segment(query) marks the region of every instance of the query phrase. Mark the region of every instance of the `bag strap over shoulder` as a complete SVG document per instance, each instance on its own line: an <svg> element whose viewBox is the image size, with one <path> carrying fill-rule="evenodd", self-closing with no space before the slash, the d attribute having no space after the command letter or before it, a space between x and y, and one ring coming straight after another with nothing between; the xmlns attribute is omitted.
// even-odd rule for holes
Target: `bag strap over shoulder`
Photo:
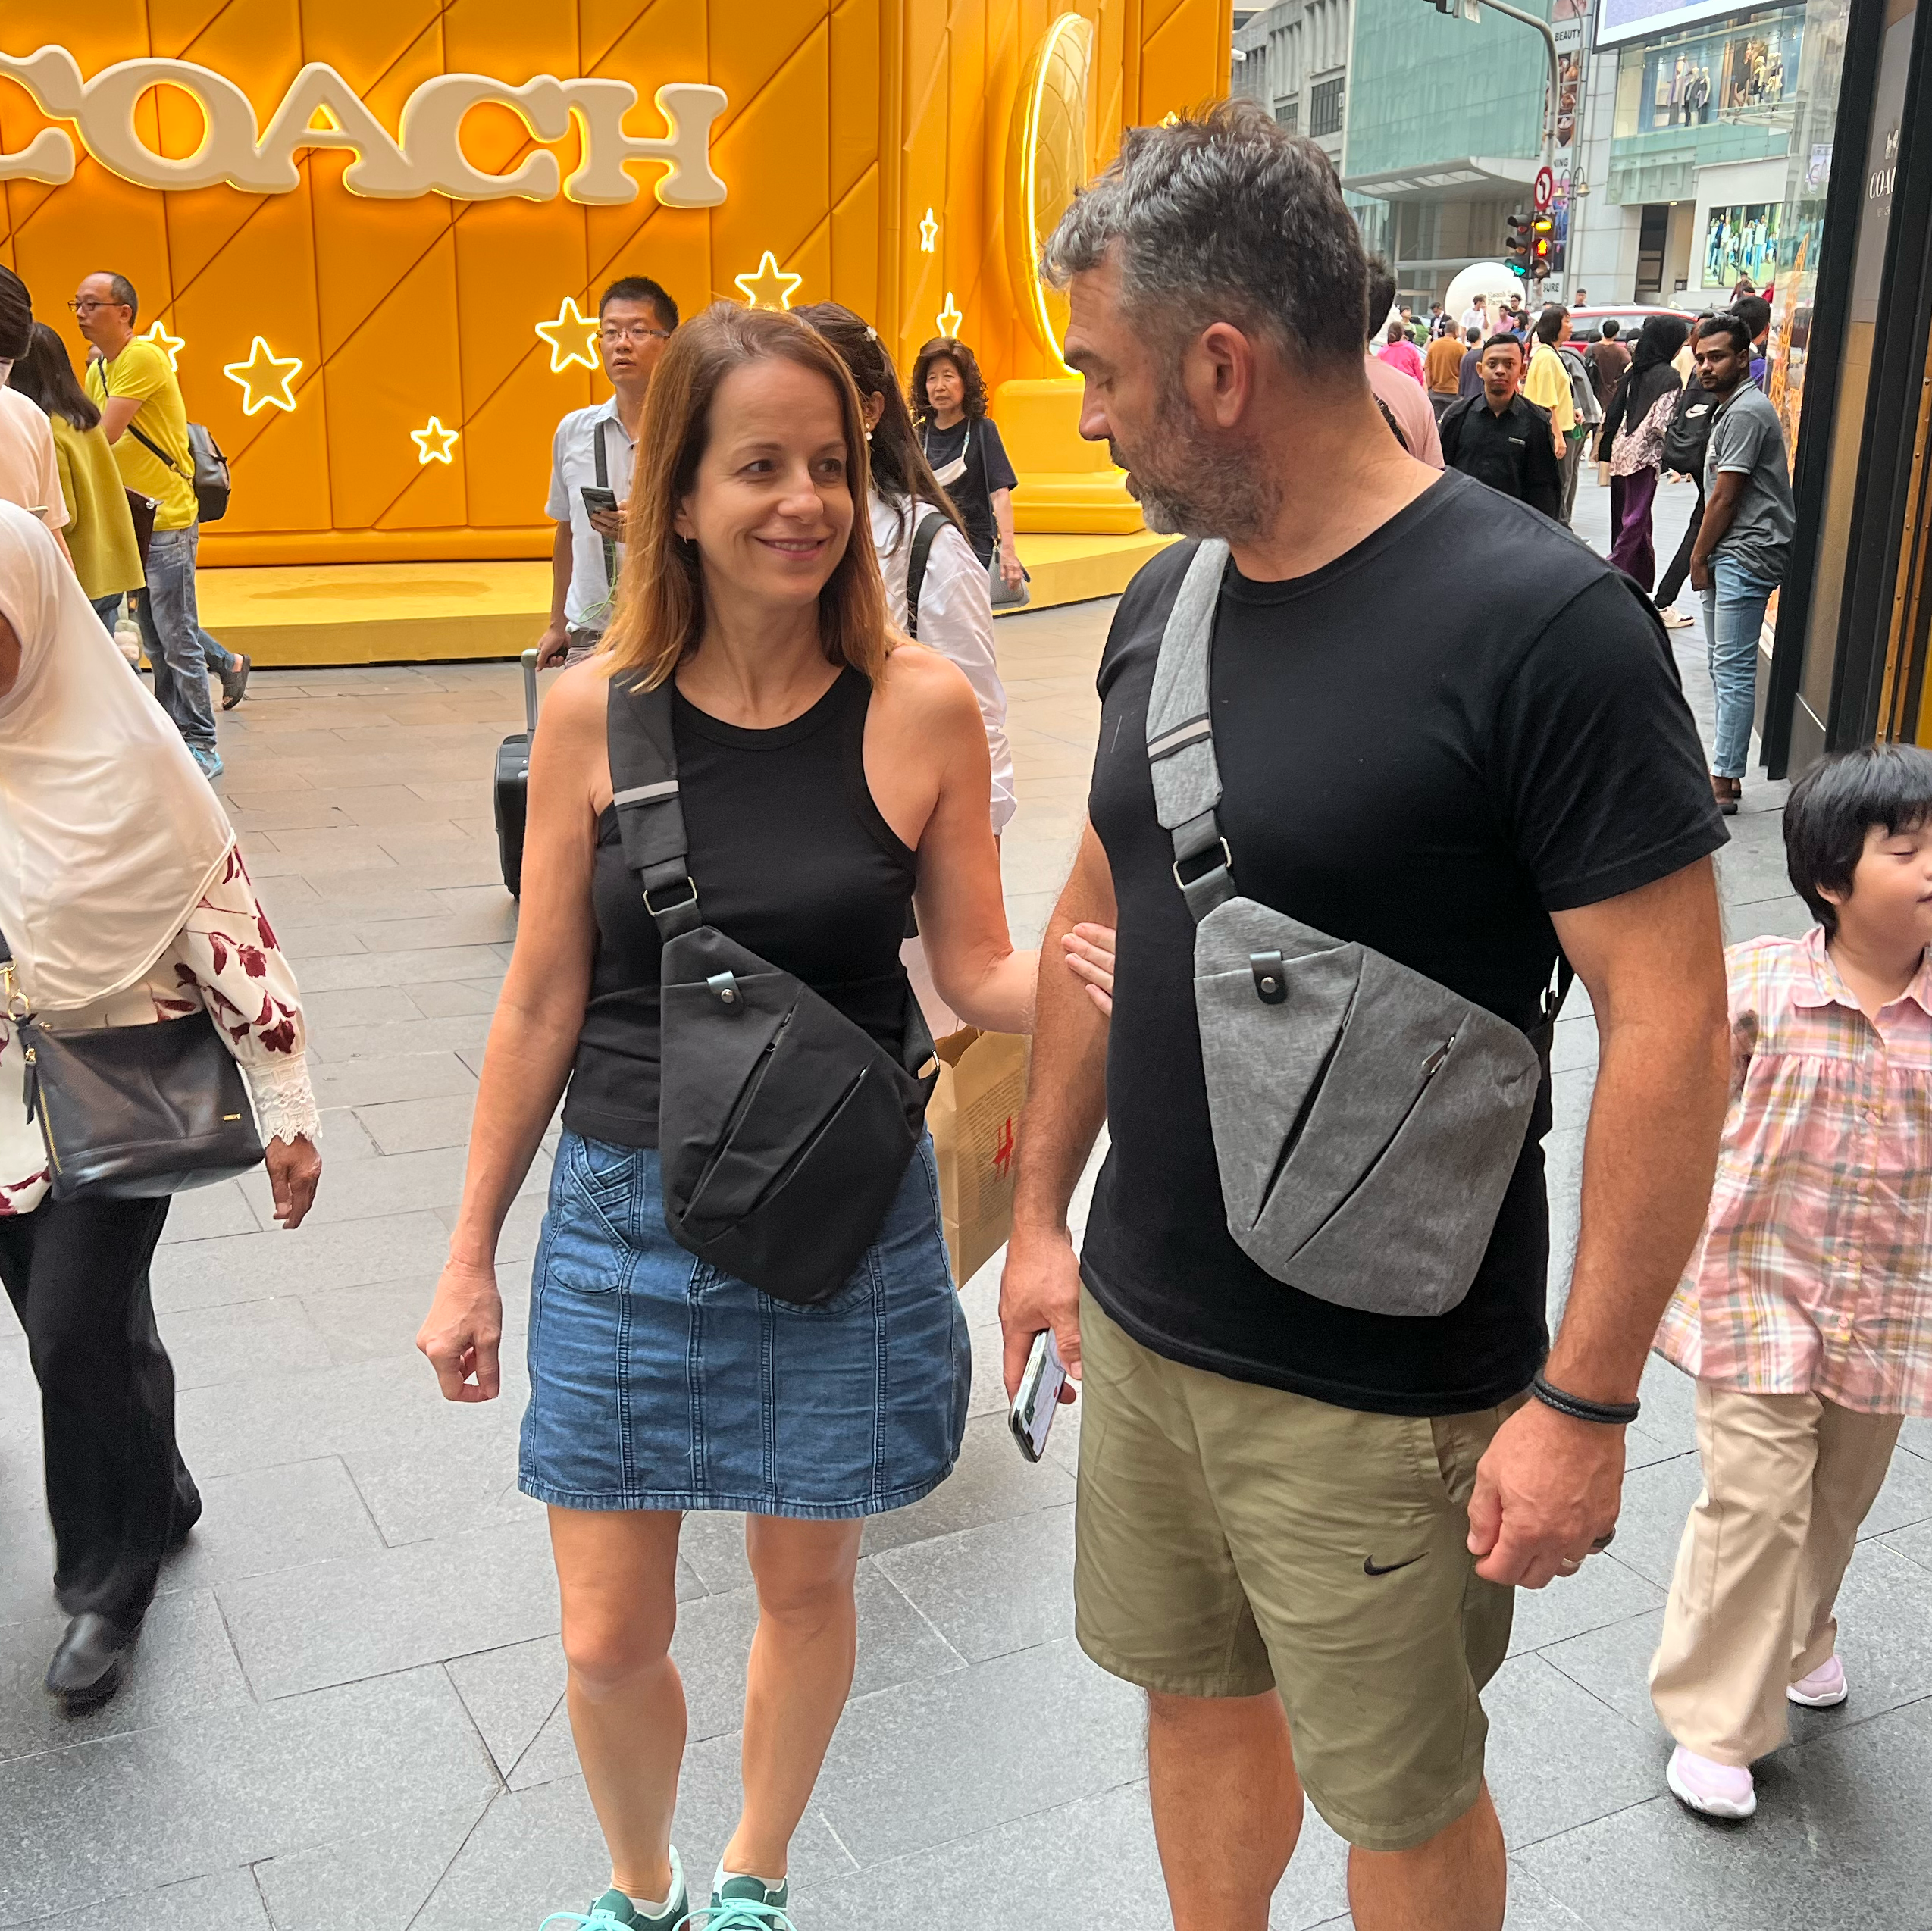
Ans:
<svg viewBox="0 0 1932 1931"><path fill-rule="evenodd" d="M919 606L932 544L948 520L941 511L929 509L919 521L914 531L910 552L906 590L907 616L906 633L908 637L916 640Z"/></svg>
<svg viewBox="0 0 1932 1931"><path fill-rule="evenodd" d="M1196 923L1235 894L1230 855L1216 815L1223 791L1213 744L1209 702L1210 649L1217 602L1229 553L1226 543L1210 539L1201 543L1185 576L1163 633L1148 711L1147 747L1159 822L1173 838L1175 877Z"/></svg>
<svg viewBox="0 0 1932 1931"><path fill-rule="evenodd" d="M672 685L669 680L651 690L639 691L615 677L610 682L607 714L607 749L625 863L639 879L645 907L665 942L697 928L704 922L688 864L688 841L682 815L672 723Z"/></svg>
<svg viewBox="0 0 1932 1931"><path fill-rule="evenodd" d="M599 421L593 436L594 482L599 489L609 488L609 468L606 434L610 418L606 418ZM601 538L604 567L607 587L614 592L617 580L616 546L613 540L606 536Z"/></svg>

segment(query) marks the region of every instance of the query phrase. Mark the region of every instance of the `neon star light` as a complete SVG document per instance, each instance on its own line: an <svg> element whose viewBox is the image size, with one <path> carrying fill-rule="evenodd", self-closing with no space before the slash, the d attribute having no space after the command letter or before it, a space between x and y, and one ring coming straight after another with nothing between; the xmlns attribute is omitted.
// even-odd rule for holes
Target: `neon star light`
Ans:
<svg viewBox="0 0 1932 1931"><path fill-rule="evenodd" d="M919 224L920 244L921 251L929 254L935 252L938 225L935 211L929 206Z"/></svg>
<svg viewBox="0 0 1932 1931"><path fill-rule="evenodd" d="M956 303L952 291L947 289L944 305L936 318L938 333L944 336L957 338L963 316Z"/></svg>
<svg viewBox="0 0 1932 1931"><path fill-rule="evenodd" d="M250 356L246 361L224 365L223 374L244 389L244 415L252 416L269 405L292 412L296 405L290 387L304 365L301 358L277 357L261 336L253 338Z"/></svg>
<svg viewBox="0 0 1932 1931"><path fill-rule="evenodd" d="M424 429L409 432L419 449L419 464L426 465L432 462L439 462L446 465L453 464L452 450L460 436L460 430L445 427L434 413Z"/></svg>
<svg viewBox="0 0 1932 1931"><path fill-rule="evenodd" d="M596 371L599 361L593 345L598 327L597 318L581 315L573 298L565 296L557 316L552 321L536 323L534 333L550 346L550 373L561 373L575 364Z"/></svg>
<svg viewBox="0 0 1932 1931"><path fill-rule="evenodd" d="M157 319L144 334L142 339L162 349L168 355L172 369L178 371L178 355L185 345L183 339L170 335L161 321Z"/></svg>
<svg viewBox="0 0 1932 1931"><path fill-rule="evenodd" d="M756 271L737 275L733 280L750 308L786 311L803 277L781 270L773 252L769 249L763 252Z"/></svg>

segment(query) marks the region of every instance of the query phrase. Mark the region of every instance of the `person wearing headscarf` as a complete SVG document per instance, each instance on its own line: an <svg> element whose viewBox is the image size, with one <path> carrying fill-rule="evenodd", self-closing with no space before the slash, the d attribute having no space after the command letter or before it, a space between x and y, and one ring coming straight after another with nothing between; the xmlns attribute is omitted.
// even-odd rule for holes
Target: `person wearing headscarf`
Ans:
<svg viewBox="0 0 1932 1931"><path fill-rule="evenodd" d="M200 1515L201 1500L175 1444L174 1371L155 1324L148 1272L168 1199L50 1198L50 1160L38 1125L27 1113L20 1021L29 1013L50 1033L149 1024L207 1010L249 1081L278 1222L293 1228L308 1210L320 1173L316 1106L304 1062L305 1033L297 985L254 894L227 818L176 728L121 656L46 529L17 507L0 502L0 1277L20 1320L41 1394L46 1497L55 1544L55 1593L70 1620L48 1672L47 1688L74 1707L100 1701L117 1688L165 1554Z"/></svg>
<svg viewBox="0 0 1932 1931"><path fill-rule="evenodd" d="M1648 595L1656 578L1652 515L1664 439L1683 382L1673 362L1688 336L1688 321L1679 315L1652 315L1643 322L1630 361L1608 406L1599 436L1596 459L1610 463L1612 542L1608 560L1636 581Z"/></svg>

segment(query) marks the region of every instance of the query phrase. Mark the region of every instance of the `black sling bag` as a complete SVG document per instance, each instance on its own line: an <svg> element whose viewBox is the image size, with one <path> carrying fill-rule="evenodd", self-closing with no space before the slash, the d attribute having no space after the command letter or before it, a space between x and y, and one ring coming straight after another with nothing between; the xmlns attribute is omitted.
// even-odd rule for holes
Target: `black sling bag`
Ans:
<svg viewBox="0 0 1932 1931"><path fill-rule="evenodd" d="M806 1307L827 1300L844 1284L877 1235L922 1134L925 1106L939 1070L929 1033L908 984L902 1053L897 1059L813 990L704 922L690 865L676 768L670 683L642 692L612 681L606 717L609 757L624 853L662 940L659 1147L666 1227L681 1247L776 1298Z"/></svg>

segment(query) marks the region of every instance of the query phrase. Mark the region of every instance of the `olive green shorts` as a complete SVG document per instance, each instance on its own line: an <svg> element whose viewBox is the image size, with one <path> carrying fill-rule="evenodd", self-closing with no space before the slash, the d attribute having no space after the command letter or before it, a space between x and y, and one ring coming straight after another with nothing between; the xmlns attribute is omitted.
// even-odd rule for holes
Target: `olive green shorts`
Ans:
<svg viewBox="0 0 1932 1931"><path fill-rule="evenodd" d="M1082 1648L1106 1670L1154 1692L1199 1698L1238 1698L1277 1690L1286 1710L1299 1776L1310 1801L1339 1836L1370 1851L1400 1851L1424 1843L1473 1804L1482 1785L1487 1724L1478 1694L1507 1654L1514 1591L1477 1577L1467 1544L1467 1507L1478 1458L1511 1407L1429 1419L1360 1412L1178 1364L1133 1340L1082 1290L1083 1416L1076 1526L1076 1630Z"/></svg>

